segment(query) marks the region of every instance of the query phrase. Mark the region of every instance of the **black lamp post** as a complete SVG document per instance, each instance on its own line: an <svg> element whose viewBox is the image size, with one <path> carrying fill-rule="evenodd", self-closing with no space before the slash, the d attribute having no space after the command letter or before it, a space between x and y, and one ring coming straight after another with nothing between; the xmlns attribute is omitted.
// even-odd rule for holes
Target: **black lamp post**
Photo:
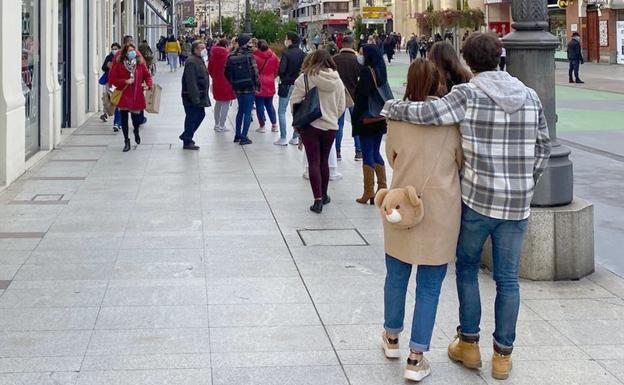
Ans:
<svg viewBox="0 0 624 385"><path fill-rule="evenodd" d="M556 123L555 68L554 54L559 42L553 35L546 31L548 24L547 0L512 0L512 15L515 22L512 26L515 30L503 38L503 44L507 51L507 65L508 71L537 92L543 105L553 146L548 167L536 188L532 205L546 207L561 206L571 203L573 199L573 165L569 158L570 150L559 143L557 139Z"/></svg>
<svg viewBox="0 0 624 385"><path fill-rule="evenodd" d="M250 8L251 10L250 0L246 0L245 7L245 13L244 28L244 32L248 34L252 34L251 25L251 21Z"/></svg>

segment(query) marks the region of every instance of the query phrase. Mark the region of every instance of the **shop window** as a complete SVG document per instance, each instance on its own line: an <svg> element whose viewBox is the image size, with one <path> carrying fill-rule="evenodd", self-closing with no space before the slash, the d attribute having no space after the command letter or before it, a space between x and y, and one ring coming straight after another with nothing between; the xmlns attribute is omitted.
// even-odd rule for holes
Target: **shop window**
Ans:
<svg viewBox="0 0 624 385"><path fill-rule="evenodd" d="M22 90L25 101L25 142L26 160L39 151L40 145L40 118L39 114L40 104L40 73L39 14L40 6L39 1L33 0L22 0L22 36L21 59L21 70Z"/></svg>

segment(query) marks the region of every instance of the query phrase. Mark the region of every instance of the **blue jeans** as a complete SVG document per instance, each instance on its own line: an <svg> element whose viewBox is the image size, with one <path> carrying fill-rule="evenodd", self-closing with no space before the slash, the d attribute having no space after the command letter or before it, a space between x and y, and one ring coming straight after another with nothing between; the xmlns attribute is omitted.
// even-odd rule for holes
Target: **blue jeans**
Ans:
<svg viewBox="0 0 624 385"><path fill-rule="evenodd" d="M447 264L436 266L421 265L417 267L416 282L416 294L410 342L410 348L418 352L425 352L429 351L437 310L441 287L447 271ZM387 271L384 289L384 327L388 334L397 335L403 330L404 323L406 294L412 269L412 265L401 261L391 256L386 254L386 265Z"/></svg>
<svg viewBox="0 0 624 385"><path fill-rule="evenodd" d="M251 125L253 104L255 100L255 93L243 93L237 95L238 105L238 110L236 118L236 138L247 138L248 133L250 125Z"/></svg>
<svg viewBox="0 0 624 385"><path fill-rule="evenodd" d="M273 105L273 96L267 97L262 97L256 96L255 98L256 110L260 127L264 127L266 122L265 115L265 108L268 115L270 121L273 125L276 124L276 113L275 109Z"/></svg>
<svg viewBox="0 0 624 385"><path fill-rule="evenodd" d="M380 148L383 136L383 133L380 133L372 135L360 135L360 139L364 164L374 168L376 164L385 165L383 158L380 152Z"/></svg>
<svg viewBox="0 0 624 385"><path fill-rule="evenodd" d="M180 137L184 145L190 144L193 140L194 134L201 124L205 116L205 107L184 106L185 113L186 115L184 125L184 131Z"/></svg>
<svg viewBox="0 0 624 385"><path fill-rule="evenodd" d="M114 120L114 126L120 128L122 125L121 117L121 113L119 109L117 108L115 109Z"/></svg>
<svg viewBox="0 0 624 385"><path fill-rule="evenodd" d="M286 139L287 135L287 126L286 113L290 100L294 87L292 84L289 88L288 97L279 97L278 109L278 113L280 132L280 139ZM299 135L293 131L293 139Z"/></svg>
<svg viewBox="0 0 624 385"><path fill-rule="evenodd" d="M528 219L518 221L494 219L480 214L463 204L461 228L457 249L456 272L457 287L460 307L459 312L461 334L469 340L478 340L480 330L481 308L478 280L478 276L483 246L487 238L491 235L493 251L493 277L496 283L495 318L494 347L499 354L511 354L516 335L516 326L520 302L520 296L518 276L519 272L519 264L524 238L528 223Z"/></svg>
<svg viewBox="0 0 624 385"><path fill-rule="evenodd" d="M343 137L345 117L346 117L346 110L341 116L338 121L339 129L336 136L336 151L339 152L341 151L341 142ZM354 136L355 150L361 152L361 145L359 136ZM353 107L349 107L350 116L354 115L353 114Z"/></svg>

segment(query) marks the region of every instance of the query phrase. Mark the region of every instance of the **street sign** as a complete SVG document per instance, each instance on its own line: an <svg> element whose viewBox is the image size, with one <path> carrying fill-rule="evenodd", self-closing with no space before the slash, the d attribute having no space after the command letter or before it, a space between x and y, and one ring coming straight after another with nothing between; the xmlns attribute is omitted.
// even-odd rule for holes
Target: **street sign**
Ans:
<svg viewBox="0 0 624 385"><path fill-rule="evenodd" d="M195 18L191 16L189 17L188 18L184 20L184 24L190 25L195 24Z"/></svg>
<svg viewBox="0 0 624 385"><path fill-rule="evenodd" d="M387 8L385 7L363 7L362 18L365 19L386 19L387 15Z"/></svg>

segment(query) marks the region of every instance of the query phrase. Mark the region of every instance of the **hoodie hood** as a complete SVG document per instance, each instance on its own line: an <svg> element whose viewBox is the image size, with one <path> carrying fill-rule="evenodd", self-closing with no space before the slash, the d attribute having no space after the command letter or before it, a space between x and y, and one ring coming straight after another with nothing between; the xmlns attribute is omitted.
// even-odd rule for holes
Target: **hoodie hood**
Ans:
<svg viewBox="0 0 624 385"><path fill-rule="evenodd" d="M258 49L254 53L255 56L259 58L264 59L266 60L271 58L274 54L272 50L270 49L269 49L265 51L264 52Z"/></svg>
<svg viewBox="0 0 624 385"><path fill-rule="evenodd" d="M220 46L214 46L211 50L210 54L211 58L217 59L221 58L221 59L225 58L229 55L229 51L225 48Z"/></svg>
<svg viewBox="0 0 624 385"><path fill-rule="evenodd" d="M311 83L317 86L320 91L329 92L333 91L336 87L336 82L340 83L341 81L340 77L338 72L333 70L323 70L325 71L320 71L318 75L309 78Z"/></svg>
<svg viewBox="0 0 624 385"><path fill-rule="evenodd" d="M498 106L503 109L506 113L511 114L522 108L528 96L527 87L521 81L514 77L503 71L487 71L479 74L472 79L471 83L478 87L482 91Z"/></svg>

